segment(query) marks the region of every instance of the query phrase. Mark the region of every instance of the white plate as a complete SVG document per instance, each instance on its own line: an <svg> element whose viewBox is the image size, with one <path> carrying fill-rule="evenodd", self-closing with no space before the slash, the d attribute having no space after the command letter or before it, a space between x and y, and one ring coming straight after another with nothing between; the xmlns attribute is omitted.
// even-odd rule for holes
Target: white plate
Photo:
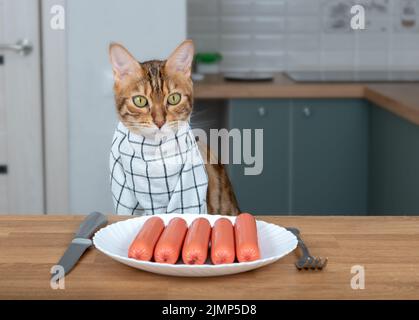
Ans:
<svg viewBox="0 0 419 320"><path fill-rule="evenodd" d="M153 216L141 216L143 217L134 218L112 224L98 231L93 238L93 242L96 248L110 257L122 263L135 268L155 273L174 276L197 277L204 277L225 275L243 272L258 268L272 263L294 250L297 245L297 240L295 236L284 228L274 224L267 223L263 221L257 221L258 237L259 245L261 253L261 259L250 262L215 265L210 264L208 259L208 264L200 265L188 265L181 263L175 265L135 260L137 259L128 258L128 249L130 245L146 220ZM217 215L179 214L164 214L162 215L156 215L163 219L166 225L173 217L181 217L190 225L193 220L199 217L207 218L212 226L217 219L223 217L228 218L234 223L236 217L229 217Z"/></svg>

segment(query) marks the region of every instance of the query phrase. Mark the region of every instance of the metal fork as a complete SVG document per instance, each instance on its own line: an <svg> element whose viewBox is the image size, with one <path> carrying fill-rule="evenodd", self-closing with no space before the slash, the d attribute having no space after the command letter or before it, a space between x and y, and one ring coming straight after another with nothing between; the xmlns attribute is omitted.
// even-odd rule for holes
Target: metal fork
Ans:
<svg viewBox="0 0 419 320"><path fill-rule="evenodd" d="M298 242L298 246L300 247L303 254L295 264L298 270L307 269L305 270L309 269L316 270L316 269L321 270L326 267L328 260L328 258L315 257L311 255L307 247L301 237L299 229L290 227L286 229L294 234L297 238Z"/></svg>

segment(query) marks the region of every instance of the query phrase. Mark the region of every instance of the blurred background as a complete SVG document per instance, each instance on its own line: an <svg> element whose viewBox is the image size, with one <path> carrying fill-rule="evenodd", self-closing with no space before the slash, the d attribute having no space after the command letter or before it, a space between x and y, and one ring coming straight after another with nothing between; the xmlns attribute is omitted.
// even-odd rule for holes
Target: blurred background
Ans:
<svg viewBox="0 0 419 320"><path fill-rule="evenodd" d="M0 0L0 214L85 214L94 210L112 213L108 162L111 139L117 122L112 93L113 78L108 56L108 46L111 41L121 42L141 61L166 58L176 46L186 38L194 39L197 53L194 64L195 110L191 125L207 130L223 128L264 129L263 172L256 176L244 176L244 165L227 165L242 210L258 214L347 215L419 215L419 0L99 0Z"/></svg>
<svg viewBox="0 0 419 320"><path fill-rule="evenodd" d="M194 40L199 51L218 51L222 53L221 71L256 71L320 70L411 70L419 67L418 54L418 2L414 0L370 0L362 1L340 0L287 0L258 1L244 0L218 0L212 1L188 0L188 35ZM352 30L350 24L352 16L351 7L359 3L365 7L365 29L361 32Z"/></svg>

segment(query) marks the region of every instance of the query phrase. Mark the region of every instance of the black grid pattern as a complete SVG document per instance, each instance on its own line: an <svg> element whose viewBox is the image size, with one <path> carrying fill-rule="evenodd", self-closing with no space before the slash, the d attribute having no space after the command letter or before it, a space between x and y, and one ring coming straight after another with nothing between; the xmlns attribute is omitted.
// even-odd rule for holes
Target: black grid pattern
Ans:
<svg viewBox="0 0 419 320"><path fill-rule="evenodd" d="M119 122L112 144L110 158L111 180L111 189L116 213L123 215L148 215L170 213L207 213L206 198L208 179L203 160L201 156L193 134L189 126L182 126L175 134L157 139L147 139L142 136L131 133L123 124Z"/></svg>

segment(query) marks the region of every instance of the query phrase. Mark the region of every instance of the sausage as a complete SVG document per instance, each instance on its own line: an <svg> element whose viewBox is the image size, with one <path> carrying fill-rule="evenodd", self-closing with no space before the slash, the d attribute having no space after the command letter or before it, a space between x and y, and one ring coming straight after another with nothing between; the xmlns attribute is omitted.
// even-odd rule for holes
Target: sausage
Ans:
<svg viewBox="0 0 419 320"><path fill-rule="evenodd" d="M209 242L211 231L211 226L208 220L204 218L199 218L194 220L189 228L187 233L185 239L182 252L182 259L185 264L204 264L207 258L208 252Z"/></svg>
<svg viewBox="0 0 419 320"><path fill-rule="evenodd" d="M234 230L235 230L236 255L239 262L247 262L256 260L260 258L260 252L258 244L257 230L256 221L252 215L248 213L242 213L236 218Z"/></svg>
<svg viewBox="0 0 419 320"><path fill-rule="evenodd" d="M235 250L234 233L233 226L230 220L226 218L219 218L215 223L212 230L211 239L211 260L213 264L220 264L233 263L235 259Z"/></svg>
<svg viewBox="0 0 419 320"><path fill-rule="evenodd" d="M136 260L150 261L153 255L154 248L164 228L164 223L162 219L158 217L152 217L146 220L138 234L130 246L128 253L128 257L131 258L138 259Z"/></svg>
<svg viewBox="0 0 419 320"><path fill-rule="evenodd" d="M187 224L185 220L181 218L172 218L169 223L161 235L158 241L154 251L154 261L161 263L175 264L179 257L182 246L186 233L188 229Z"/></svg>

